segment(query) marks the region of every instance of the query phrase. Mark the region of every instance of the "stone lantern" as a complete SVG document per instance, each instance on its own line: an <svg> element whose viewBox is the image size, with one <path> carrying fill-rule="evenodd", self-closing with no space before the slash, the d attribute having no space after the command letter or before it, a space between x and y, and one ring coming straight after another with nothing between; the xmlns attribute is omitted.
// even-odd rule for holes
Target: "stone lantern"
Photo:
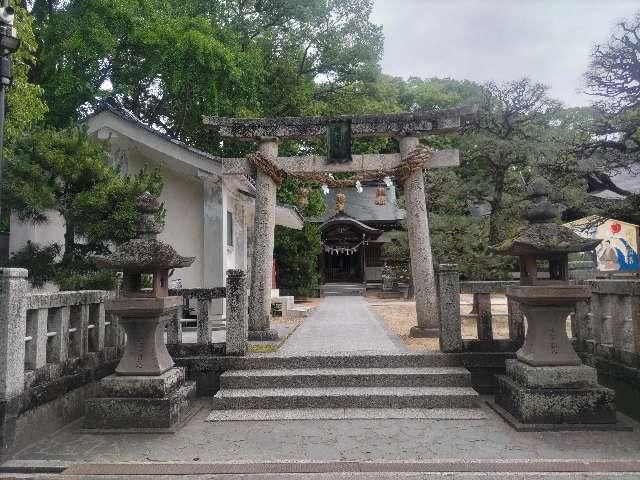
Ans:
<svg viewBox="0 0 640 480"><path fill-rule="evenodd" d="M158 199L146 192L137 199L136 207L140 215L137 227L137 237L118 246L113 254L106 256L97 256L93 258L97 265L123 272L123 281L120 294L117 298L105 302L106 311L118 315L120 324L127 334L124 352L114 374L102 379L98 386L98 396L88 401L85 422L85 427L106 429L115 428L169 428L178 421L190 398L195 394L193 382L185 382L184 368L175 367L164 342L164 328L168 320L182 307L183 297L168 296L168 279L170 270L190 266L195 258L179 256L172 246L158 240L157 236L162 230L162 225L154 219L160 207Z"/></svg>
<svg viewBox="0 0 640 480"><path fill-rule="evenodd" d="M537 178L529 185L527 192L531 203L522 210L522 216L530 223L517 236L493 248L497 254L518 256L520 265L520 286L508 288L506 294L509 300L518 302L527 320L527 331L523 347L516 352L516 360L507 360L506 366L507 376L498 376L497 409L516 428L526 430L561 428L561 424L588 425L615 423L614 392L597 384L596 369L583 365L566 333L566 321L578 302L587 301L590 296L590 287L570 283L568 279L568 253L593 250L601 241L582 238L566 227L552 222L558 216L558 207L547 199L551 187L543 178ZM549 279L538 278L539 265L548 266Z"/></svg>

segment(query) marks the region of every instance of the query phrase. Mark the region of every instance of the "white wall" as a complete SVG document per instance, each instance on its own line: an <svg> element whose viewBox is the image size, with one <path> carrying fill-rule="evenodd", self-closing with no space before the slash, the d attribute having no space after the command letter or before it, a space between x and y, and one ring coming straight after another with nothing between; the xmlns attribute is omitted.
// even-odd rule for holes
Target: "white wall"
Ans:
<svg viewBox="0 0 640 480"><path fill-rule="evenodd" d="M181 279L184 288L198 288L202 286L203 274L202 258L203 244L203 204L202 181L197 178L179 174L160 166L160 171L163 178L164 184L160 199L166 209L165 226L164 231L159 235L159 239L172 245L180 255L197 257L191 267L176 270L170 280ZM135 151L130 151L128 157L129 173L135 173L148 164L152 167L154 166L149 159Z"/></svg>
<svg viewBox="0 0 640 480"><path fill-rule="evenodd" d="M23 222L19 220L15 215L11 216L9 247L9 254L11 255L25 246L28 241L42 245L53 243L58 243L62 247L64 243L64 234L65 230L63 218L55 211L51 211L47 213L49 221L43 224L35 224L29 221Z"/></svg>

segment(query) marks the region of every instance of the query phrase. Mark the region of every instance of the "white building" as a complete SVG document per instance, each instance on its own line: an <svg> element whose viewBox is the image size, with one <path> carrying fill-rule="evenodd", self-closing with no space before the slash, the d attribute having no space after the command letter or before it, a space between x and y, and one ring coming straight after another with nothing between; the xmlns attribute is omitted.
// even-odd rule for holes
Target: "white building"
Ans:
<svg viewBox="0 0 640 480"><path fill-rule="evenodd" d="M113 160L121 163L124 171L133 174L147 165L151 168L159 168L164 180L164 187L160 198L166 209L165 228L159 239L172 244L181 255L197 257L191 267L179 270L171 280L180 282L183 288L206 288L224 286L226 269L250 269L250 247L253 224L254 187L249 179L243 176L233 177L221 177L222 167L221 159L177 141L145 125L133 115L112 101L106 101L87 121L88 132L97 139L109 142ZM10 254L20 249L29 241L41 244L55 242L63 245L64 223L59 216L53 212L48 223L41 226L11 218L9 250ZM304 220L293 207L276 206L276 224L301 230Z"/></svg>

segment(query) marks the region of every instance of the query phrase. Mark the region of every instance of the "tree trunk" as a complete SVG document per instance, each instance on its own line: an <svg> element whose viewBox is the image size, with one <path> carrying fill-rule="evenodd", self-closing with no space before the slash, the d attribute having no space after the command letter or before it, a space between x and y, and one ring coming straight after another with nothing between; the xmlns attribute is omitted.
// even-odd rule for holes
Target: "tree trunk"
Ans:
<svg viewBox="0 0 640 480"><path fill-rule="evenodd" d="M489 233L489 245L496 245L503 240L502 233L499 228L498 221L498 216L502 209L503 196L505 180L505 169L495 165L494 170L494 195L491 203L492 207L492 210L490 218Z"/></svg>
<svg viewBox="0 0 640 480"><path fill-rule="evenodd" d="M67 264L71 262L74 256L75 252L75 226L67 220L65 218L65 223L66 227L64 237L64 251L62 261L62 263Z"/></svg>

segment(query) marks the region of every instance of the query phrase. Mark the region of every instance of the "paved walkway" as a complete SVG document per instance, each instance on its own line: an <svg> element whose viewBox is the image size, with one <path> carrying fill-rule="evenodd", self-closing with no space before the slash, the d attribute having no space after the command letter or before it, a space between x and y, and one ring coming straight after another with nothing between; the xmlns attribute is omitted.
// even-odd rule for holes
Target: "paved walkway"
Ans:
<svg viewBox="0 0 640 480"><path fill-rule="evenodd" d="M44 460L74 463L171 462L203 463L226 462L259 463L266 462L373 461L458 460L464 462L475 460L547 460L558 459L581 460L638 460L640 449L640 423L632 422L634 432L552 432L522 433L515 431L490 409L482 407L488 418L481 420L448 420L410 419L376 420L332 420L205 422L208 413L207 402L203 401L205 408L176 434L116 434L102 435L79 432L80 424L74 424L16 454L14 460ZM501 478L496 475L487 475L486 480ZM564 479L583 478L569 474ZM526 474L522 478L539 478Z"/></svg>
<svg viewBox="0 0 640 480"><path fill-rule="evenodd" d="M317 355L347 352L363 352L400 353L405 352L406 348L397 336L387 328L383 321L369 306L362 296L331 296L325 298L304 322L289 338L280 350L282 355Z"/></svg>

